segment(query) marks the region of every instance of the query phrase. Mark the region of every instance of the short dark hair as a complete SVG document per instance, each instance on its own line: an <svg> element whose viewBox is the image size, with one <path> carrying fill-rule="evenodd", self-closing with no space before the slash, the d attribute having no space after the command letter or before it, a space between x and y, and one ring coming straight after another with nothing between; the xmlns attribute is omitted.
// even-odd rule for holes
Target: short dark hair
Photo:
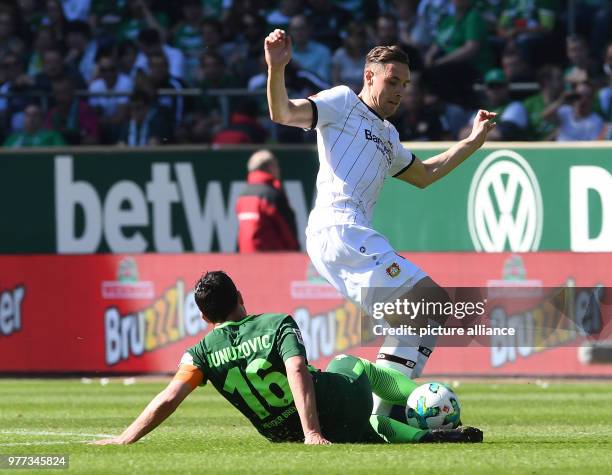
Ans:
<svg viewBox="0 0 612 475"><path fill-rule="evenodd" d="M377 46L371 49L366 56L366 65L374 63L385 64L395 62L405 64L409 66L409 61L408 56L397 44L392 46Z"/></svg>
<svg viewBox="0 0 612 475"><path fill-rule="evenodd" d="M235 310L238 303L238 292L234 283L230 277L223 271L210 271L203 275L197 282L195 286L195 300L198 307L202 313L210 322L219 323L226 321L229 315Z"/></svg>

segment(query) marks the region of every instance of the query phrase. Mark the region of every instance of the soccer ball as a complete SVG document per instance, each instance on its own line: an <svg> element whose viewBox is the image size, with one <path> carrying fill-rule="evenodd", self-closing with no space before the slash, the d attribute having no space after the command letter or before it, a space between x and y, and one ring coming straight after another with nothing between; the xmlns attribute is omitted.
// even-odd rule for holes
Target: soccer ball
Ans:
<svg viewBox="0 0 612 475"><path fill-rule="evenodd" d="M447 386L441 383L433 382L421 385L411 392L408 399L406 409L406 415L408 423L412 426L422 429L437 429L441 428L446 429L455 428L460 425L460 406L459 401L455 393Z"/></svg>

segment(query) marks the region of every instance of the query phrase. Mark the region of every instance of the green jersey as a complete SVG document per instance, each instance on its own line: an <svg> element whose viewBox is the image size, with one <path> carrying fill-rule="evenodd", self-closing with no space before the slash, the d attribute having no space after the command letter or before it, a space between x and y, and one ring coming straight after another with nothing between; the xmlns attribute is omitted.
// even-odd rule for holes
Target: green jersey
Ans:
<svg viewBox="0 0 612 475"><path fill-rule="evenodd" d="M306 352L298 326L291 316L284 314L250 315L238 322L228 322L218 325L198 343L188 349L181 363L191 363L200 369L204 375L204 384L208 381L230 402L245 415L262 435L272 441L298 441L303 439L303 431L287 378L284 362L289 358L295 356L303 356L306 360Z"/></svg>
<svg viewBox="0 0 612 475"><path fill-rule="evenodd" d="M475 8L471 8L460 20L454 14L445 16L439 23L436 38L437 45L447 54L451 53L463 46L469 41L477 41L480 45L478 53L472 60L474 67L479 71L483 73L489 69L492 63L491 54L488 39L487 25L479 13Z"/></svg>
<svg viewBox="0 0 612 475"><path fill-rule="evenodd" d="M4 143L4 147L10 148L33 147L38 147L61 146L66 144L60 133L53 130L47 130L41 129L32 134L24 132L14 133L8 136Z"/></svg>

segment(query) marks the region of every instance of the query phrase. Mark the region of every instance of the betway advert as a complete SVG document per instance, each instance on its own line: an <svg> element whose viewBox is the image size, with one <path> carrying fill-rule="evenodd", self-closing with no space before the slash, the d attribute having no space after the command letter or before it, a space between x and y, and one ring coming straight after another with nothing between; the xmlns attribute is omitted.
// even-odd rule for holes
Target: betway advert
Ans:
<svg viewBox="0 0 612 475"><path fill-rule="evenodd" d="M346 352L375 359L378 345L376 337L362 334L360 310L352 303L345 301L313 270L305 254L236 255L228 254L148 254L122 255L47 256L0 256L0 373L169 373L175 370L185 349L200 340L211 328L201 319L193 298L193 284L206 270L223 270L232 276L243 295L249 313L280 312L292 314L301 328L310 361L322 369L334 355ZM509 326L520 329L533 327L535 331L491 336L490 344L465 347L441 345L433 352L424 374L473 375L533 375L612 376L612 364L592 356L611 342L589 340L587 333L536 324L551 316L550 308L538 307L527 311L518 311L498 316ZM605 289L612 286L612 255L605 253L584 254L553 252L524 254L428 253L404 254L446 287L539 286ZM578 291L572 299L577 307L585 303L583 296ZM612 306L608 295L601 307L609 316Z"/></svg>

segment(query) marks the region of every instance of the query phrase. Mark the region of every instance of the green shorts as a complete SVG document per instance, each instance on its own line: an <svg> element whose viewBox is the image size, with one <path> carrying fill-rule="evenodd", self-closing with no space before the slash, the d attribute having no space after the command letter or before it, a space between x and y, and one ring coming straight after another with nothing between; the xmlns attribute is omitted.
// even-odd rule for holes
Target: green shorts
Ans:
<svg viewBox="0 0 612 475"><path fill-rule="evenodd" d="M345 355L341 355L330 362L325 372L313 373L319 419L323 435L332 442L340 443L371 442L379 443L384 442L376 433L371 426L369 421L372 411L373 403L371 385L361 366L359 358Z"/></svg>

